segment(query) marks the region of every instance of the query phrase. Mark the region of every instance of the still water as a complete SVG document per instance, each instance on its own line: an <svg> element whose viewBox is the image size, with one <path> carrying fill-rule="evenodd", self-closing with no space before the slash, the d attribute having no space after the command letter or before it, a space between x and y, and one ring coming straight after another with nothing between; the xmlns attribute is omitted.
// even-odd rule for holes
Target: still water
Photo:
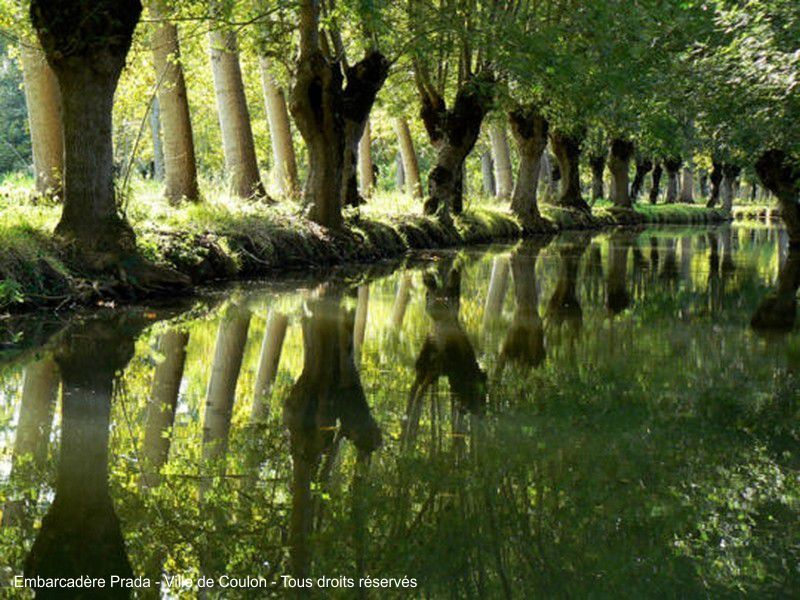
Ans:
<svg viewBox="0 0 800 600"><path fill-rule="evenodd" d="M150 589L107 588L84 597L266 597L270 596L475 598L588 597L786 597L800 592L800 327L794 327L800 260L776 227L723 227L563 234L513 245L435 253L323 280L292 279L276 284L248 284L211 293L188 310L164 307L103 310L56 323L27 323L0 355L0 583L13 586L14 576L124 578L149 579ZM4 595L28 598L32 592L6 587Z"/></svg>

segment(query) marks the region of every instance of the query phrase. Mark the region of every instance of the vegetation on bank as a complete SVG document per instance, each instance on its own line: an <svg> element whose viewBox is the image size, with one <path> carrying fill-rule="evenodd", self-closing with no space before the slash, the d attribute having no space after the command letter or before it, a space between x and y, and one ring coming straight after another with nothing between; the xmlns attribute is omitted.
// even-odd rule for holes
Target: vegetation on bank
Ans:
<svg viewBox="0 0 800 600"><path fill-rule="evenodd" d="M345 228L331 231L302 216L302 205L286 202L278 204L232 199L222 194L203 203L172 207L146 182L136 182L137 201L131 205L127 216L137 235L139 253L144 259L186 275L194 285L220 280L252 277L297 269L319 269L350 262L372 262L401 255L410 250L443 247L519 238L525 234L516 216L493 199L479 196L468 200L464 213L455 217L450 225L423 213L419 204L415 210L408 197L398 193L379 193L365 206L345 212ZM49 235L58 219L61 206L43 201L35 203L15 186L5 185L0 192L0 244L0 308L7 312L45 306L63 306L126 298L129 293L123 268L118 276L89 272ZM697 205L637 205L634 211L618 211L609 202L597 201L592 215L543 203L542 212L551 231L649 223L696 224L726 220L724 212Z"/></svg>

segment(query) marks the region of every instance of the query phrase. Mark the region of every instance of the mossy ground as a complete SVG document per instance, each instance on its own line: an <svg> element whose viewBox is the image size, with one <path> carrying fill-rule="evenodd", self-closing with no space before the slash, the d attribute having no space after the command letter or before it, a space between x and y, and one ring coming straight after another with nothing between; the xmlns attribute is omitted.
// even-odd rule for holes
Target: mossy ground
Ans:
<svg viewBox="0 0 800 600"><path fill-rule="evenodd" d="M453 246L522 237L523 230L504 204L489 198L468 198L464 212L449 226L421 213L421 202L399 193L380 193L364 206L346 213L346 229L333 233L304 218L301 205L288 201L273 204L234 200L221 193L206 198L203 203L175 208L165 203L153 182L137 182L126 204L126 214L137 233L140 252L145 258L188 275L194 284L280 273L288 270L321 268L351 262L370 262L401 255L409 250ZM94 275L82 273L79 265L69 263L49 234L57 222L60 207L52 202L32 198L24 182L12 181L0 187L0 310L7 311L31 307L93 302L102 299L103 292ZM691 224L721 221L727 218L723 211L707 209L701 205L637 205L635 211L621 211L600 200L590 215L541 204L542 215L559 230L651 223Z"/></svg>

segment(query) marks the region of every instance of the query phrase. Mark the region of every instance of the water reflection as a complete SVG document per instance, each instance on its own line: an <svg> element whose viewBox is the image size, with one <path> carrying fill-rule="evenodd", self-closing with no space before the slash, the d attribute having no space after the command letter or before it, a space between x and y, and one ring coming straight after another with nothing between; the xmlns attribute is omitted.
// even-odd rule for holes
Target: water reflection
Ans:
<svg viewBox="0 0 800 600"><path fill-rule="evenodd" d="M0 556L9 567L0 576L145 575L154 582L164 575L264 577L276 585L264 590L209 590L206 597L286 596L280 576L414 577L421 588L399 597L655 596L784 596L797 587L798 482L800 337L795 324L800 257L779 233L726 226L709 229L583 232L531 239L510 247L438 254L387 277L355 277L286 291L249 285L228 294L221 310L198 312L145 329L154 318L139 310L76 320L39 349L0 370L0 446L2 453ZM376 596L371 590L316 590L320 597Z"/></svg>

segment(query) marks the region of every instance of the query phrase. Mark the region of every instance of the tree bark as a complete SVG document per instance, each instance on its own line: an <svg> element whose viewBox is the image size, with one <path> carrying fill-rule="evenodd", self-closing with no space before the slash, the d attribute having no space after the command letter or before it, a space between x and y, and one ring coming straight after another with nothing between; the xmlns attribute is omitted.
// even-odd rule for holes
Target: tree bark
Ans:
<svg viewBox="0 0 800 600"><path fill-rule="evenodd" d="M711 187L710 195L706 206L712 208L716 206L719 201L720 191L720 186L723 178L722 169L722 164L715 161L710 175Z"/></svg>
<svg viewBox="0 0 800 600"><path fill-rule="evenodd" d="M421 116L426 128L431 143L437 152L436 163L428 178L429 193L424 208L426 214L436 214L445 221L449 220L451 214L461 214L463 207L463 175L464 161L474 146L479 136L481 124L493 98L493 77L485 72L471 77L459 89L452 107L447 109L444 98L435 93L425 94L422 98Z"/></svg>
<svg viewBox="0 0 800 600"><path fill-rule="evenodd" d="M582 197L579 171L581 138L576 135L567 135L557 131L550 134L553 151L558 161L560 177L560 192L556 204L564 208L574 208L589 213L591 209Z"/></svg>
<svg viewBox="0 0 800 600"><path fill-rule="evenodd" d="M520 165L511 203L511 210L519 218L523 228L532 230L540 229L545 222L539 212L537 199L539 174L541 169L542 156L547 144L548 124L545 118L531 107L519 107L509 113L509 119L513 136L516 142L520 159Z"/></svg>
<svg viewBox="0 0 800 600"><path fill-rule="evenodd" d="M660 183L663 171L661 163L655 163L652 173L652 183L649 195L649 200L651 204L656 204L658 199L660 188Z"/></svg>
<svg viewBox="0 0 800 600"><path fill-rule="evenodd" d="M56 77L37 41L32 39L21 44L20 53L33 156L33 165L36 189L39 194L56 197L60 195L63 175L64 159L60 88Z"/></svg>
<svg viewBox="0 0 800 600"><path fill-rule="evenodd" d="M668 179L665 203L672 204L676 202L678 198L678 175L682 160L673 158L664 161L664 165L667 171Z"/></svg>
<svg viewBox="0 0 800 600"><path fill-rule="evenodd" d="M203 459L215 461L224 456L227 450L230 426L236 390L244 352L251 315L248 310L232 305L223 316L219 326L211 374L207 391L203 425ZM208 480L201 487L201 493L208 488Z"/></svg>
<svg viewBox="0 0 800 600"><path fill-rule="evenodd" d="M132 40L133 31L141 14L141 5L138 0L110 1L67 0L59 3L31 0L31 17L49 64L58 78L62 104L64 151L64 202L61 218L56 228L57 235L65 240L77 243L85 254L111 255L115 258L135 251L135 238L132 228L120 214L115 200L112 141L112 109L114 92ZM94 16L91 20L82 17L87 10Z"/></svg>
<svg viewBox="0 0 800 600"><path fill-rule="evenodd" d="M780 150L771 150L761 155L756 163L756 171L763 185L778 198L781 215L785 224L791 248L800 248L800 165L786 153Z"/></svg>
<svg viewBox="0 0 800 600"><path fill-rule="evenodd" d="M272 74L269 59L261 56L259 63L261 79L270 131L273 160L273 179L277 184L281 194L285 196L295 196L298 192L299 188L296 158L292 137L288 110L284 91L278 84Z"/></svg>
<svg viewBox="0 0 800 600"><path fill-rule="evenodd" d="M612 200L615 207L619 208L628 209L632 209L632 203L629 191L629 174L630 160L633 155L634 147L633 143L627 140L621 139L614 139L611 143L609 158L609 169L612 175L614 183Z"/></svg>
<svg viewBox="0 0 800 600"><path fill-rule="evenodd" d="M283 344L288 324L287 316L279 312L270 311L262 343L259 361L259 365L256 377L254 396L251 414L251 423L260 424L264 423L269 415L269 406L268 402L272 385L277 374Z"/></svg>
<svg viewBox="0 0 800 600"><path fill-rule="evenodd" d="M259 172L250 119L240 65L236 32L213 29L209 32L210 56L215 93L227 173L230 179L231 192L239 198L265 197L266 193Z"/></svg>
<svg viewBox="0 0 800 600"><path fill-rule="evenodd" d="M604 175L606 163L606 157L603 155L590 157L589 162L592 174L592 200L595 201L604 198Z"/></svg>
<svg viewBox="0 0 800 600"><path fill-rule="evenodd" d="M722 168L722 180L720 186L721 209L728 214L731 212L735 193L734 184L741 171L741 167L728 163L723 163Z"/></svg>
<svg viewBox="0 0 800 600"><path fill-rule="evenodd" d="M512 167L511 163L509 146L505 126L499 123L492 123L489 129L489 135L491 143L492 154L495 170L496 192L495 194L497 198L503 200L511 198L513 184Z"/></svg>
<svg viewBox="0 0 800 600"><path fill-rule="evenodd" d="M165 173L163 145L161 138L161 128L160 105L157 97L153 99L150 112L150 122L151 136L153 148L153 178L157 181L163 181Z"/></svg>
<svg viewBox="0 0 800 600"><path fill-rule="evenodd" d="M397 117L394 121L394 128L398 139L402 161L404 177L404 182L406 186L406 192L411 194L415 198L422 198L422 187L417 156L413 143L408 123L404 117Z"/></svg>
<svg viewBox="0 0 800 600"><path fill-rule="evenodd" d="M641 159L636 162L635 173L630 192L632 202L635 203L643 190L645 177L653 168L653 163L648 159Z"/></svg>
<svg viewBox="0 0 800 600"><path fill-rule="evenodd" d="M183 375L186 355L186 347L189 337L188 332L173 329L166 332L159 341L159 352L164 358L155 368L145 426L143 449L143 475L142 482L145 486L152 487L158 486L161 481L160 469L166 463L171 443L170 431L173 426L180 386Z"/></svg>
<svg viewBox="0 0 800 600"><path fill-rule="evenodd" d="M481 155L482 186L484 195L488 197L493 197L496 192L496 188L494 176L494 169L491 152L490 150L485 150Z"/></svg>
<svg viewBox="0 0 800 600"><path fill-rule="evenodd" d="M2 527L17 526L28 530L33 520L33 515L28 512L38 502L38 476L45 465L53 416L60 380L57 364L51 358L47 357L31 362L25 370L10 473L7 479L14 488L33 489L34 495L27 494L20 498L16 494L6 501L2 513Z"/></svg>
<svg viewBox="0 0 800 600"><path fill-rule="evenodd" d="M371 130L369 118L367 118L358 148L358 174L360 182L360 193L363 198L369 198L372 194L375 185L372 159L371 152Z"/></svg>
<svg viewBox="0 0 800 600"><path fill-rule="evenodd" d="M395 176L395 188L398 190L404 190L406 182L405 173L404 169L403 164L402 154L398 151L395 157L395 163L396 167Z"/></svg>
<svg viewBox="0 0 800 600"><path fill-rule="evenodd" d="M692 204L694 203L694 196L693 192L694 184L694 174L690 163L683 168L682 174L683 178L681 187L680 202Z"/></svg>
<svg viewBox="0 0 800 600"><path fill-rule="evenodd" d="M164 145L165 195L171 204L178 204L184 200L195 202L200 199L197 177L197 169L192 126L185 81L181 59L177 26L167 19L168 10L163 0L151 0L148 4L148 9L154 22L151 38L151 45L158 86L157 93L163 131Z"/></svg>

